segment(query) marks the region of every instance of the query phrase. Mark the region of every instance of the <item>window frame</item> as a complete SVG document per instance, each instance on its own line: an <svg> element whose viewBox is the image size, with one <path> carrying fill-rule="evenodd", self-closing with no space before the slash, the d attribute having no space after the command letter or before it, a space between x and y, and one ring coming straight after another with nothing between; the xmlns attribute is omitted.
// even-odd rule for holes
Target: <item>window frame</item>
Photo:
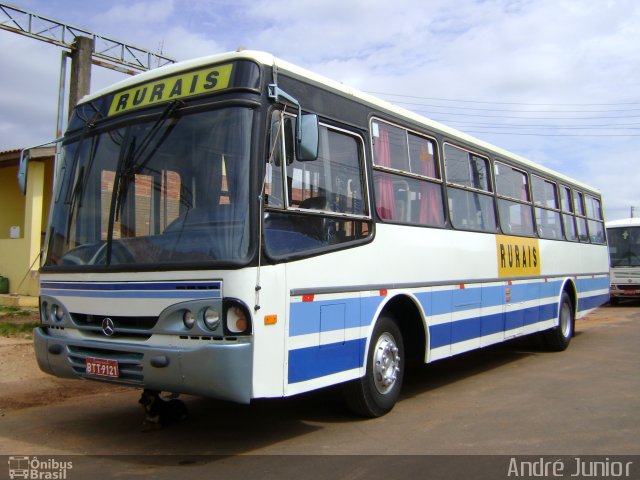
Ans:
<svg viewBox="0 0 640 480"><path fill-rule="evenodd" d="M267 116L267 129L270 133L266 140L266 151L264 162L266 188L266 168L270 163L274 169L280 169L282 194L282 206L264 204L264 214L261 219L262 225L262 247L267 258L277 263L302 259L342 250L371 242L374 237L375 222L371 213L372 203L369 192L369 176L366 155L366 143L361 133L323 121L318 122L320 126L353 139L357 150L359 171L362 184L362 208L365 215L291 206L288 184L287 159L289 147L294 148L293 143L287 144L286 125L285 119L293 120L292 129L294 129L296 115L281 109L273 108ZM309 234L308 230L314 230L332 220L349 230L349 222L358 222L362 227L356 227L353 223L351 228L363 228L361 237L332 242L321 239L309 239L288 250L275 247L282 239L273 238L275 250L270 250L269 231L288 231L298 238ZM278 129L272 129L274 114L283 115L283 121L278 125ZM281 162L279 166L270 158L276 154L279 147ZM284 230L268 224L271 212L275 225L285 225ZM271 142L275 131L279 132L278 145ZM291 163L296 162L294 149ZM306 227L302 228L303 223Z"/></svg>
<svg viewBox="0 0 640 480"><path fill-rule="evenodd" d="M559 197L558 185L556 181L532 172L530 176L531 186L531 193L534 212L535 224L537 236L542 239L553 240L563 240L565 239L563 219L561 209L561 200ZM538 221L538 210L543 214L546 212L554 212L558 221L559 231L559 235L557 238L546 235L543 234L542 228L547 226ZM544 198L542 202L538 203L536 196L536 189L533 184L538 181L541 181L544 185L543 192ZM546 184L550 184L553 189L555 205L555 208L547 205L548 199L546 196Z"/></svg>
<svg viewBox="0 0 640 480"><path fill-rule="evenodd" d="M371 143L371 165L374 184L372 190L373 209L376 213L376 222L431 228L447 228L448 210L446 203L445 182L443 178L444 168L438 146L438 140L433 136L401 125L376 116L371 116L369 120L369 135ZM392 218L382 218L378 213L378 200L376 196L375 181L376 172L380 172L384 175L398 179L407 179L416 181L425 182L430 185L435 185L439 190L439 195L441 203L440 208L442 218L440 223L424 223ZM377 164L374 143L374 123L381 123L403 131L404 135L408 167L412 169L410 137L413 136L429 142L433 150L432 154L436 171L435 177L387 166Z"/></svg>
<svg viewBox="0 0 640 480"><path fill-rule="evenodd" d="M493 165L493 169L492 173L495 178L496 191L495 194L498 217L498 225L503 234L509 235L540 238L535 217L534 205L532 191L531 175L529 171L525 170L523 167L515 166L507 161L500 158L494 158ZM506 232L502 225L501 210L501 201L514 203L529 207L529 211L531 220L531 233L522 233ZM528 197L525 201L520 198L515 198L508 195L501 194L498 190L498 183L495 168L501 165L519 173L523 174L527 184L526 192Z"/></svg>
<svg viewBox="0 0 640 480"><path fill-rule="evenodd" d="M560 183L559 182L560 200L560 204L562 219L562 224L565 236L565 240L572 242L580 242L579 238L575 214L575 207L573 197L573 190L570 186ZM567 233L566 222L568 218L570 220L573 227L573 231L574 237L570 239ZM562 194L565 190L568 194L569 210L566 210L563 201L563 196Z"/></svg>
<svg viewBox="0 0 640 480"><path fill-rule="evenodd" d="M485 161L487 176L487 190L480 188L459 183L445 178L446 184L447 196L446 198L447 210L451 227L455 230L494 234L499 233L499 217L496 209L495 194L495 184L492 172L492 162L489 156L445 140L442 147L443 167L445 177L447 172L446 150L447 146L467 154L467 163L469 174L469 178L472 179L471 164L476 159L481 159ZM489 198L491 202L491 208L493 215L493 221L494 229L480 228L473 228L462 225L455 225L451 213L449 202L450 192L464 192L465 194L478 195L478 198Z"/></svg>
<svg viewBox="0 0 640 480"><path fill-rule="evenodd" d="M586 213L586 206L584 201L584 197L585 193L583 191L579 190L574 187L572 190L573 203L575 222L576 220L576 233L578 237L578 241L581 243L591 243L588 228L588 223ZM580 225L584 228L585 237L581 239ZM576 211L576 206L580 206L580 212ZM580 202L577 205L576 202Z"/></svg>

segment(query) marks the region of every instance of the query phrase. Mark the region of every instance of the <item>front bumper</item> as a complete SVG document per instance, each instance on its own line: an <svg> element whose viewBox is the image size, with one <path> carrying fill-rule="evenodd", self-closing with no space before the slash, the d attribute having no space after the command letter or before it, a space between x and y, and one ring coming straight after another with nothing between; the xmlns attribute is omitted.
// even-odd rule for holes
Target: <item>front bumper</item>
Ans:
<svg viewBox="0 0 640 480"><path fill-rule="evenodd" d="M195 346L159 346L58 337L49 335L45 329L40 327L33 330L36 357L40 368L45 372L59 377L72 378L82 378L105 381L152 390L191 394L248 404L252 396L253 346L250 339L234 342L214 343L199 341ZM87 357L116 360L120 371L119 378L93 376L86 373L86 361Z"/></svg>
<svg viewBox="0 0 640 480"><path fill-rule="evenodd" d="M620 298L640 298L640 285L636 284L626 284L618 286L618 285L613 284L610 290L610 296Z"/></svg>

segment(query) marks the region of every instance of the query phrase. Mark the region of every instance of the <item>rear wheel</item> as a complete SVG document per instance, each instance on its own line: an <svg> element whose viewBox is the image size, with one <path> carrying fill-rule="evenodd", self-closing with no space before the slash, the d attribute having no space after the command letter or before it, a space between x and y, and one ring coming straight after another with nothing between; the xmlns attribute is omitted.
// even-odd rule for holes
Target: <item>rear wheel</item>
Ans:
<svg viewBox="0 0 640 480"><path fill-rule="evenodd" d="M568 346L574 331L574 313L573 304L570 297L565 290L561 297L558 316L558 326L550 330L542 332L542 338L547 349L551 351L564 351Z"/></svg>
<svg viewBox="0 0 640 480"><path fill-rule="evenodd" d="M345 384L343 389L346 401L351 410L358 414L369 417L379 417L389 412L395 404L399 396L403 379L404 369L404 345L401 333L393 316L384 313L379 319L374 329L368 352L366 373L364 377Z"/></svg>

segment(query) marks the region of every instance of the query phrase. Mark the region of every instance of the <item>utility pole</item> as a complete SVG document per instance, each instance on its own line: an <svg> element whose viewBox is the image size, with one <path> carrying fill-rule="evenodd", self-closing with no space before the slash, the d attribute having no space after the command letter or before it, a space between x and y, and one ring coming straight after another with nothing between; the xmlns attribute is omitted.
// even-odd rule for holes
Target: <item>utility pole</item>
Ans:
<svg viewBox="0 0 640 480"><path fill-rule="evenodd" d="M79 28L0 2L0 29L6 30L59 46L63 48L60 80L61 84L59 104L58 135L61 134L61 121L64 104L63 98L65 92L64 83L66 79L66 58L71 57L71 77L69 90L69 115L79 100L90 91L91 64L115 70L131 75L157 67L173 63L174 59Z"/></svg>
<svg viewBox="0 0 640 480"><path fill-rule="evenodd" d="M635 208L636 207L632 206L630 208L630 217L633 218L634 218L635 214Z"/></svg>
<svg viewBox="0 0 640 480"><path fill-rule="evenodd" d="M91 60L95 41L91 38L83 36L78 36L75 40L71 52L71 70L69 92L69 115L82 97L88 94L90 90L91 72Z"/></svg>

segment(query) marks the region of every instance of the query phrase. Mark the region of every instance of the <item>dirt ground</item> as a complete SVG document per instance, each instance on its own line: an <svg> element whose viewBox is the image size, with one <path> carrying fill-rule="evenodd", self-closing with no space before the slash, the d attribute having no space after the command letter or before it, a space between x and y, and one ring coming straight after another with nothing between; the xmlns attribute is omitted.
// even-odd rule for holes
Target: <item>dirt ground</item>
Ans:
<svg viewBox="0 0 640 480"><path fill-rule="evenodd" d="M56 403L68 398L115 390L113 386L109 386L96 382L62 379L48 375L40 370L36 362L32 339L19 337L24 336L30 337L30 335L19 335L12 337L0 337L0 416L4 416L6 411ZM9 322L15 324L37 323L39 319L37 310L32 310L30 315L0 315L0 322Z"/></svg>

